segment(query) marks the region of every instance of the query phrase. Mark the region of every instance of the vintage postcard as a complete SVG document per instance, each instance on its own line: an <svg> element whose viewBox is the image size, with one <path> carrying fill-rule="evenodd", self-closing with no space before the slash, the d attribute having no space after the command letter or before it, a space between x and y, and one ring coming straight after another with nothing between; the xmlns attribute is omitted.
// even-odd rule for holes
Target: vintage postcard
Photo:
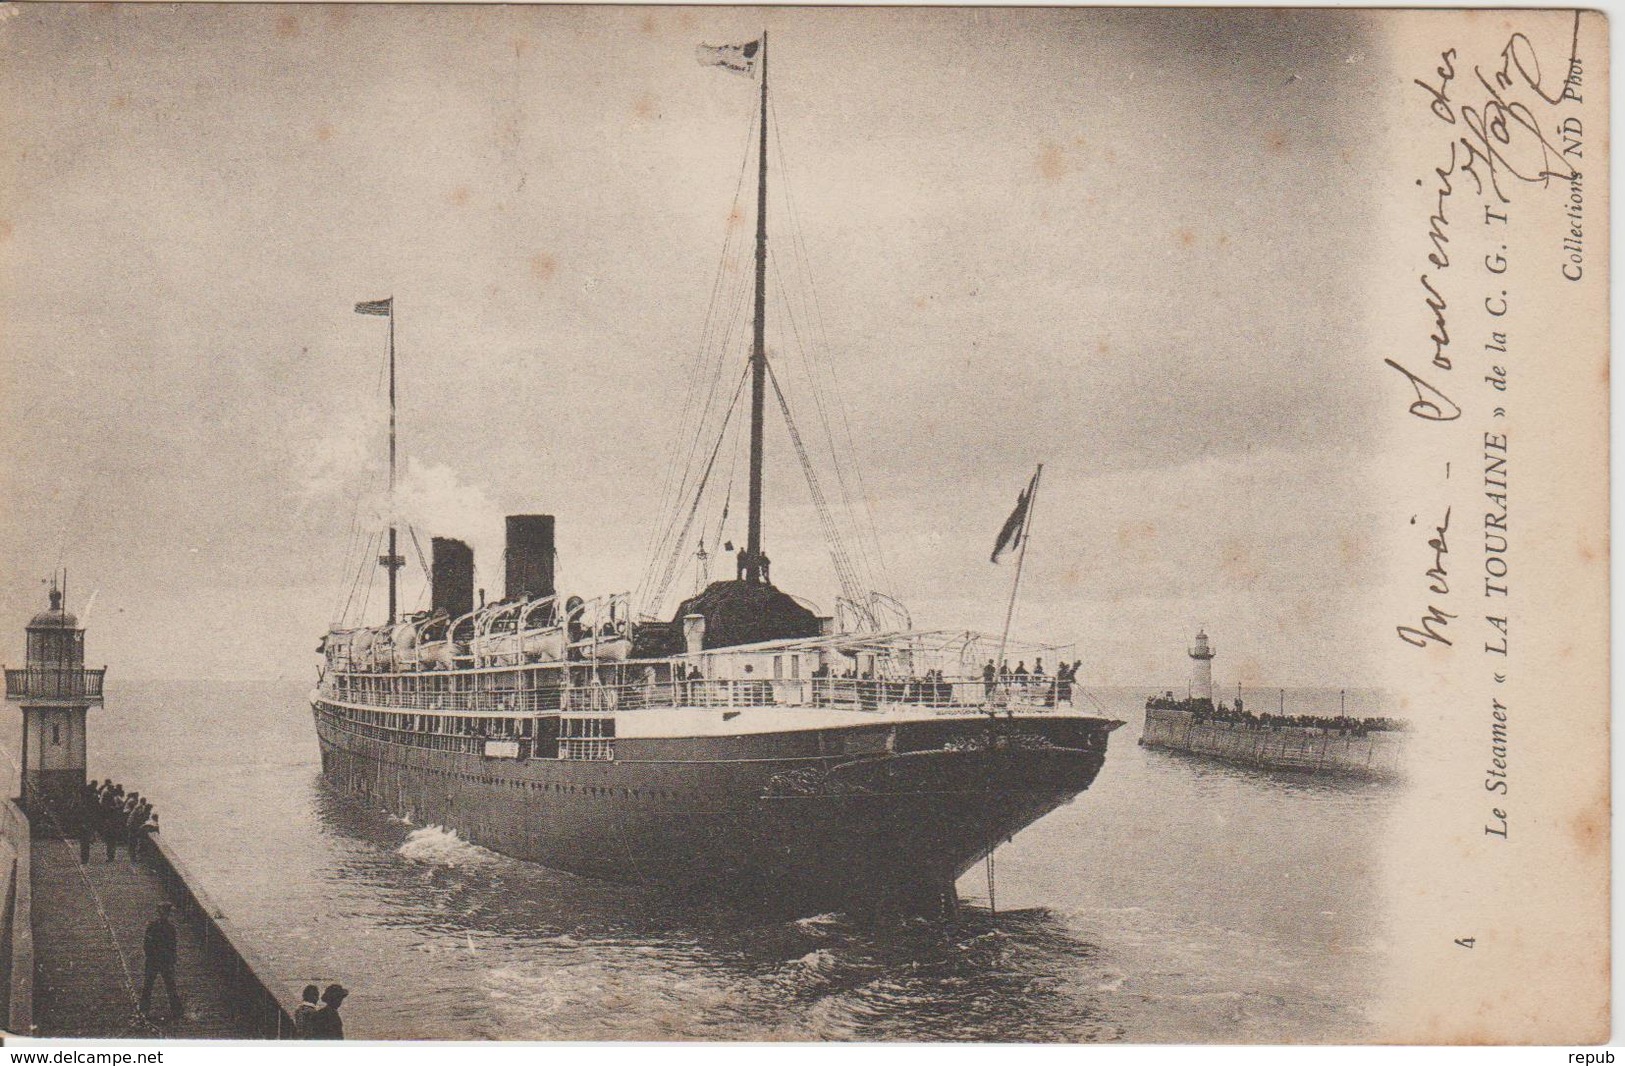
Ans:
<svg viewBox="0 0 1625 1066"><path fill-rule="evenodd" d="M1605 17L1573 10L208 5L0 4L0 368L6 796L0 815L0 1007L13 1038L1251 1043L1591 1043L1609 1038L1608 396L1609 60Z"/></svg>

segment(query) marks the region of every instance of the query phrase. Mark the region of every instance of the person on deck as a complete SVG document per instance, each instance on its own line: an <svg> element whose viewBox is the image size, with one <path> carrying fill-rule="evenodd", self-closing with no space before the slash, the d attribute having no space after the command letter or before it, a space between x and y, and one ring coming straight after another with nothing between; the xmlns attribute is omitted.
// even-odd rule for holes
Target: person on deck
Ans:
<svg viewBox="0 0 1625 1066"><path fill-rule="evenodd" d="M996 669L994 661L990 658L983 668L982 674L986 699L992 699L996 686Z"/></svg>
<svg viewBox="0 0 1625 1066"><path fill-rule="evenodd" d="M176 988L175 969L177 958L177 933L170 917L173 907L171 903L163 902L158 904L155 918L147 925L144 936L145 978L139 1004L140 1013L145 1016L150 1008L151 993L156 979L162 976L168 995L173 1020L181 1016L182 1002Z"/></svg>

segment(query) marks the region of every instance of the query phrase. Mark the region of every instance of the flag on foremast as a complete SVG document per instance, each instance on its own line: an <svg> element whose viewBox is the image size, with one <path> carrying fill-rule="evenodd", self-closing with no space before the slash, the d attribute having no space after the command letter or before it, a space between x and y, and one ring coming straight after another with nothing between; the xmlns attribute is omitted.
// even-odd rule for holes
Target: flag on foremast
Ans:
<svg viewBox="0 0 1625 1066"><path fill-rule="evenodd" d="M743 44L731 45L711 45L701 44L696 47L696 58L701 65L722 67L732 73L748 77L754 77L756 59L760 50L760 40L754 40Z"/></svg>
<svg viewBox="0 0 1625 1066"><path fill-rule="evenodd" d="M356 313L365 315L388 316L392 315L392 297L380 300L357 303L354 308Z"/></svg>
<svg viewBox="0 0 1625 1066"><path fill-rule="evenodd" d="M1004 553L1019 547L1026 531L1027 520L1033 495L1035 491L1039 474L1035 473L1028 486L1020 493L1015 507L999 533L990 561L997 564Z"/></svg>

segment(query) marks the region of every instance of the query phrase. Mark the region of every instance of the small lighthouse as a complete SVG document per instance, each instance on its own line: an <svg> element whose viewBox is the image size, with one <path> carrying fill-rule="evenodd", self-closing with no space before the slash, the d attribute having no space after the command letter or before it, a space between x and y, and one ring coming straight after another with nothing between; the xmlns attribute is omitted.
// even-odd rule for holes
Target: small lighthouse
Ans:
<svg viewBox="0 0 1625 1066"><path fill-rule="evenodd" d="M1193 662L1189 696L1194 699L1212 701L1213 695L1211 661L1216 655L1216 651L1210 644L1205 631L1199 629L1194 645L1187 651Z"/></svg>
<svg viewBox="0 0 1625 1066"><path fill-rule="evenodd" d="M64 595L53 577L48 608L35 615L26 628L27 648L25 668L5 670L7 701L20 704L23 715L21 800L24 808L40 830L48 835L74 825L79 792L85 783L87 764L86 712L93 705L102 705L105 668L90 670L84 668L84 631L63 605ZM55 825L40 825L41 817L55 815Z"/></svg>

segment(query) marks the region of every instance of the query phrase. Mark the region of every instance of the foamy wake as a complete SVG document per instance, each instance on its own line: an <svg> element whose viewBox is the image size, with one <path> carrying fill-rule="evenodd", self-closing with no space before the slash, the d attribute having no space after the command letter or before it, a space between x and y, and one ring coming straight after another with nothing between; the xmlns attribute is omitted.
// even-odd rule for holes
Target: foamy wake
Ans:
<svg viewBox="0 0 1625 1066"><path fill-rule="evenodd" d="M397 851L405 859L426 864L460 867L484 864L492 860L492 853L462 839L455 830L435 825L417 829L410 833Z"/></svg>
<svg viewBox="0 0 1625 1066"><path fill-rule="evenodd" d="M818 974L827 974L836 967L836 959L832 953L823 949L817 949L795 960L791 965L807 972Z"/></svg>
<svg viewBox="0 0 1625 1066"><path fill-rule="evenodd" d="M841 916L834 912L830 912L795 920L792 924L799 929L806 932L822 932L825 928L841 924L842 920Z"/></svg>

